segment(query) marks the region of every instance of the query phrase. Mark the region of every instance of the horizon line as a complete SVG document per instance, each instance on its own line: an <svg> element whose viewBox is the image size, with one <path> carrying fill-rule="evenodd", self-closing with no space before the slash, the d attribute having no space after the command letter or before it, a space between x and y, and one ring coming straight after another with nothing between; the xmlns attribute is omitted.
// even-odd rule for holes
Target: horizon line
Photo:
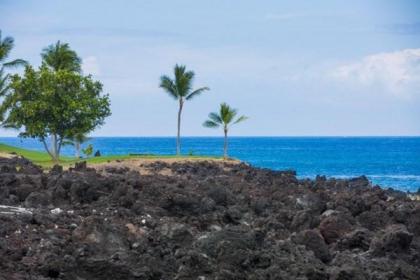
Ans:
<svg viewBox="0 0 420 280"><path fill-rule="evenodd" d="M420 135L233 135L227 137L232 138L252 138L250 137L257 138L404 138L419 138ZM172 135L155 136L153 135L144 136L126 135L93 135L89 138L176 138L176 136ZM223 136L202 136L189 135L185 136L181 136L181 138L223 138ZM0 136L0 138L21 138L18 136ZM36 138L26 137L32 139L38 139Z"/></svg>

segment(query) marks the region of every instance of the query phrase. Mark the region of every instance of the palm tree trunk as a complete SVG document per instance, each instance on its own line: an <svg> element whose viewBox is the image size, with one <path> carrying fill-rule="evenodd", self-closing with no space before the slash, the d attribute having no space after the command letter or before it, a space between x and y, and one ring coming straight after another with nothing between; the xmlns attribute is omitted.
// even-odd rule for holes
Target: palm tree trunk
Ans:
<svg viewBox="0 0 420 280"><path fill-rule="evenodd" d="M178 116L177 125L177 131L176 152L177 155L180 155L181 151L180 135L181 117L183 105L183 101L184 100L180 99L179 106Z"/></svg>
<svg viewBox="0 0 420 280"><path fill-rule="evenodd" d="M227 151L228 149L228 142L227 133L228 131L226 127L224 130L224 159L227 159L228 157Z"/></svg>

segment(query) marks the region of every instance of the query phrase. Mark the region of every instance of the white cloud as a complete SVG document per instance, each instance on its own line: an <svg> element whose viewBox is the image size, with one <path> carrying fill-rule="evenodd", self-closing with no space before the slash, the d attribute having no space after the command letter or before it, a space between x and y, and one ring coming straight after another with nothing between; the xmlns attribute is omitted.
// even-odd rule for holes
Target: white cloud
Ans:
<svg viewBox="0 0 420 280"><path fill-rule="evenodd" d="M91 74L95 76L97 76L101 74L101 73L97 58L94 56L88 56L81 61L83 61L82 65L82 69L85 75Z"/></svg>
<svg viewBox="0 0 420 280"><path fill-rule="evenodd" d="M341 65L333 71L332 76L337 79L365 86L380 86L385 90L397 95L406 96L410 95L415 91L419 91L420 81L420 49L406 49L398 51L385 53L380 53L367 56L358 61L353 62Z"/></svg>

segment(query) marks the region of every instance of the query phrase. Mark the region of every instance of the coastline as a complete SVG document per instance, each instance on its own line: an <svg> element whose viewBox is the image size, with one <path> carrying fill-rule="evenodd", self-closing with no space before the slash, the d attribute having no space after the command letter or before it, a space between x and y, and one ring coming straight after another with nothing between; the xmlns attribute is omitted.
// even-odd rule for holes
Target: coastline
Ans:
<svg viewBox="0 0 420 280"><path fill-rule="evenodd" d="M325 175L329 177L353 177L365 175L375 184L415 193L420 187L420 137L364 137L360 138L344 137L299 137L295 138L285 137L266 138L262 137L232 137L230 144L230 155L258 167L279 170L291 169L297 171L297 175L301 178L309 177L314 179L318 174ZM124 156L131 153L140 154L152 154L156 156L168 156L174 153L175 137L157 138L149 137L121 138L117 137L107 138L95 138L90 142L93 146L95 151L99 150L102 156ZM184 137L183 142L183 149L184 157L202 155L206 157L220 157L222 153L222 138L212 137ZM27 149L43 151L42 145L33 140L22 140L17 138L8 140L7 144L23 147ZM66 145L63 149L64 157L70 158L74 156L74 148Z"/></svg>

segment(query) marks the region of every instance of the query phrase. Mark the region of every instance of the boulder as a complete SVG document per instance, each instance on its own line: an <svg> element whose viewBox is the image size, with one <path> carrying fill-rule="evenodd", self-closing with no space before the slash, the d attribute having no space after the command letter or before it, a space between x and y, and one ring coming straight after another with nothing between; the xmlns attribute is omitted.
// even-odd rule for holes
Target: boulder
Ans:
<svg viewBox="0 0 420 280"><path fill-rule="evenodd" d="M319 258L320 260L324 262L328 262L331 258L331 256L329 252L328 246L325 242L324 239L318 230L305 230L301 232L300 232L291 239L298 244L300 244L304 245L310 250L314 252L315 256Z"/></svg>
<svg viewBox="0 0 420 280"><path fill-rule="evenodd" d="M348 250L359 249L363 251L367 251L369 249L371 241L373 237L373 233L368 230L364 228L358 228L346 234L341 238L339 240L337 246L339 250Z"/></svg>
<svg viewBox="0 0 420 280"><path fill-rule="evenodd" d="M26 198L24 203L25 207L29 208L44 207L48 206L50 204L50 200L51 198L49 194L44 192L31 192Z"/></svg>
<svg viewBox="0 0 420 280"><path fill-rule="evenodd" d="M353 226L351 225L349 221L347 221L343 215L339 216L329 216L323 219L320 224L319 226L319 230L327 244L330 244L335 242L341 238L347 233L351 231Z"/></svg>
<svg viewBox="0 0 420 280"><path fill-rule="evenodd" d="M405 226L400 224L394 224L389 226L385 229L383 233L378 234L372 241L370 246L370 250L373 254L378 256L382 256L388 253L407 253L413 239L413 234L409 232Z"/></svg>

